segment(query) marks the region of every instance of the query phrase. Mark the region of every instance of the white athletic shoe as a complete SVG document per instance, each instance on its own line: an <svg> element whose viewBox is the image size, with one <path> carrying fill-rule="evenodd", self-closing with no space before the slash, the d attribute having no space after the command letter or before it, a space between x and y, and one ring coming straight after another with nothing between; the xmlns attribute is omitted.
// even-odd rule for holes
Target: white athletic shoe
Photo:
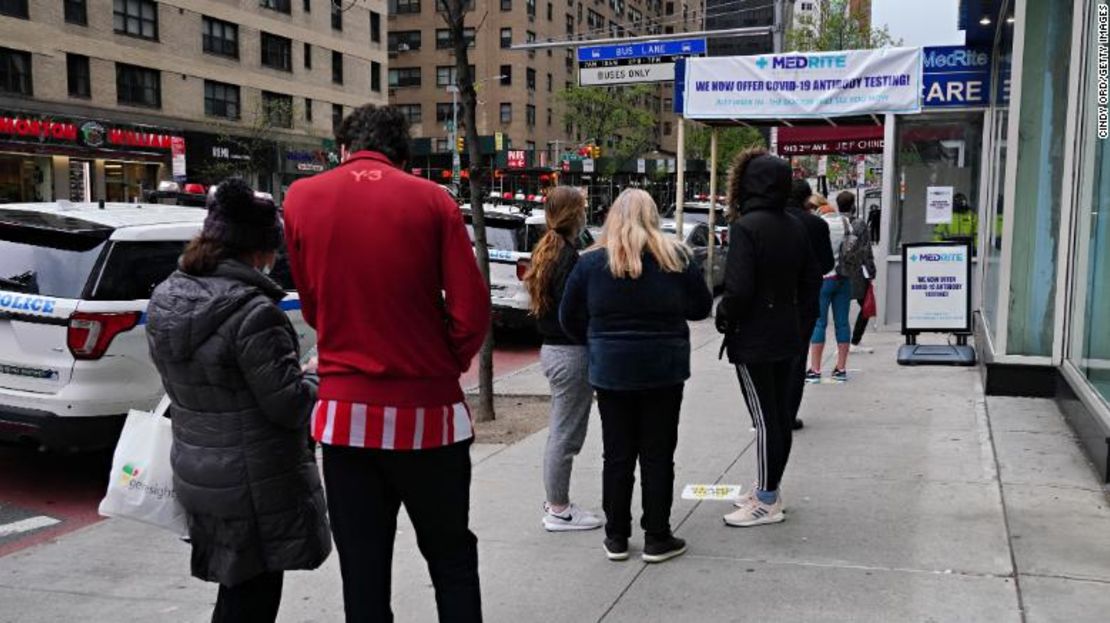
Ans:
<svg viewBox="0 0 1110 623"><path fill-rule="evenodd" d="M594 530L601 527L603 523L601 518L588 511L583 509L572 503L563 512L555 514L545 502L544 509L543 526L548 532Z"/></svg>
<svg viewBox="0 0 1110 623"><path fill-rule="evenodd" d="M745 504L723 518L726 525L736 527L748 527L781 522L785 519L781 494L773 504L762 503L753 493Z"/></svg>

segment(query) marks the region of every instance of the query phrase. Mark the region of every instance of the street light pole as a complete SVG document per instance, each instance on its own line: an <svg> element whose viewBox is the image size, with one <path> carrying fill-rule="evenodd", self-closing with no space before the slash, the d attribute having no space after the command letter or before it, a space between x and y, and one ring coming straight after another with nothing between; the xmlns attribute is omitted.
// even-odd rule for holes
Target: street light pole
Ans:
<svg viewBox="0 0 1110 623"><path fill-rule="evenodd" d="M452 120L450 144L449 147L452 153L452 181L456 188L460 188L461 164L461 157L458 148L458 126L457 121L458 111L457 98L459 91L457 84L447 86L447 90L452 94Z"/></svg>

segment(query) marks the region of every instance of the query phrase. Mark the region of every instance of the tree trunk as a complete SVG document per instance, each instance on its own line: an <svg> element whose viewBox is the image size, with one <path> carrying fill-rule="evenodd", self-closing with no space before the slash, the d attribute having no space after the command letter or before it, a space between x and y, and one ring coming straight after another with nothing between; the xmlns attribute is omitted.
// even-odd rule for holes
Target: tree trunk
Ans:
<svg viewBox="0 0 1110 623"><path fill-rule="evenodd" d="M490 285L490 265L485 224L484 203L482 188L482 172L476 115L477 97L475 87L475 77L471 75L469 67L469 43L464 35L464 23L466 12L466 0L440 0L446 10L444 16L449 28L456 59L457 86L463 106L463 122L465 126L465 142L469 157L468 173L470 185L470 202L476 254L480 270L488 289ZM490 327L479 353L479 392L475 418L478 422L495 420L493 395L493 335Z"/></svg>

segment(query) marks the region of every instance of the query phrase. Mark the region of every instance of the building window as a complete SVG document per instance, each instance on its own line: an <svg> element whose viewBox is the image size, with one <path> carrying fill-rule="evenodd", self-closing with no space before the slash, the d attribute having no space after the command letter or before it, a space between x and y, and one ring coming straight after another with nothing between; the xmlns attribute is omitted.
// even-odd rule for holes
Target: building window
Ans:
<svg viewBox="0 0 1110 623"><path fill-rule="evenodd" d="M549 21L553 21L553 3L549 2L547 4L547 20Z"/></svg>
<svg viewBox="0 0 1110 623"><path fill-rule="evenodd" d="M566 34L569 36L573 36L575 33L575 22L573 14L566 14Z"/></svg>
<svg viewBox="0 0 1110 623"><path fill-rule="evenodd" d="M305 69L312 69L312 46L308 43L304 43L303 48L303 64Z"/></svg>
<svg viewBox="0 0 1110 623"><path fill-rule="evenodd" d="M529 43L534 43L536 40L536 36L535 32L531 31L526 31L526 42Z"/></svg>
<svg viewBox="0 0 1110 623"><path fill-rule="evenodd" d="M512 11L512 0L500 0L500 5L501 11Z"/></svg>
<svg viewBox="0 0 1110 623"><path fill-rule="evenodd" d="M449 29L436 29L436 49L451 49L453 46ZM476 37L475 28L464 28L464 37L467 41L470 48L474 48L476 44Z"/></svg>
<svg viewBox="0 0 1110 623"><path fill-rule="evenodd" d="M525 150L531 152L535 152L536 146L534 141L527 141L525 145Z"/></svg>
<svg viewBox="0 0 1110 623"><path fill-rule="evenodd" d="M304 103L304 117L306 124L311 125L313 121L313 100L309 98L305 98Z"/></svg>
<svg viewBox="0 0 1110 623"><path fill-rule="evenodd" d="M153 40L158 39L158 11L156 2L152 0L114 0L113 22L116 33Z"/></svg>
<svg viewBox="0 0 1110 623"><path fill-rule="evenodd" d="M435 8L436 12L441 13L445 12L443 0L435 0ZM464 8L464 12L473 11L475 7L474 0L466 0Z"/></svg>
<svg viewBox="0 0 1110 623"><path fill-rule="evenodd" d="M33 94L32 87L31 56L29 52L19 51L0 47L0 92L11 94L25 95L29 96Z"/></svg>
<svg viewBox="0 0 1110 623"><path fill-rule="evenodd" d="M421 13L421 4L420 0L389 0L389 11L391 15L406 14L417 14Z"/></svg>
<svg viewBox="0 0 1110 623"><path fill-rule="evenodd" d="M553 92L553 76L550 72L546 76L546 89L549 93Z"/></svg>
<svg viewBox="0 0 1110 623"><path fill-rule="evenodd" d="M91 98L91 78L89 57L75 54L66 54L67 68L67 72L68 92L71 97L86 98Z"/></svg>
<svg viewBox="0 0 1110 623"><path fill-rule="evenodd" d="M259 5L264 8L287 14L291 14L291 0L259 0Z"/></svg>
<svg viewBox="0 0 1110 623"><path fill-rule="evenodd" d="M380 92L382 87L381 84L381 69L382 67L380 63L376 61L371 61L370 87L372 92Z"/></svg>
<svg viewBox="0 0 1110 623"><path fill-rule="evenodd" d="M370 11L370 35L372 43L380 43L381 39L381 14L375 11Z"/></svg>
<svg viewBox="0 0 1110 623"><path fill-rule="evenodd" d="M0 15L4 15L18 18L29 19L28 3L27 0L0 0Z"/></svg>
<svg viewBox="0 0 1110 623"><path fill-rule="evenodd" d="M437 86L442 87L456 85L458 81L457 67L452 65L450 66L437 66L436 71L437 71L436 82ZM474 76L474 66L470 64L469 71L470 75Z"/></svg>
<svg viewBox="0 0 1110 623"><path fill-rule="evenodd" d="M500 47L503 49L507 49L511 47L512 43L512 28L500 28Z"/></svg>
<svg viewBox="0 0 1110 623"><path fill-rule="evenodd" d="M512 65L500 65L500 74L501 78L500 83L503 86L511 86L512 82Z"/></svg>
<svg viewBox="0 0 1110 623"><path fill-rule="evenodd" d="M64 0L64 18L66 23L81 25L87 25L87 0Z"/></svg>
<svg viewBox="0 0 1110 623"><path fill-rule="evenodd" d="M306 14L311 12L311 0L303 0L303 10Z"/></svg>
<svg viewBox="0 0 1110 623"><path fill-rule="evenodd" d="M161 96L160 71L132 65L116 63L117 83L117 100L119 104L157 108L161 108Z"/></svg>
<svg viewBox="0 0 1110 623"><path fill-rule="evenodd" d="M336 84L343 84L344 79L343 56L341 52L336 51L332 51L332 82Z"/></svg>
<svg viewBox="0 0 1110 623"><path fill-rule="evenodd" d="M332 123L333 133L336 132L342 123L344 115L343 106L340 104L332 104Z"/></svg>
<svg viewBox="0 0 1110 623"><path fill-rule="evenodd" d="M262 91L262 98L263 112L267 121L273 126L284 128L292 128L292 96L265 91Z"/></svg>
<svg viewBox="0 0 1110 623"><path fill-rule="evenodd" d="M451 103L436 103L436 119L437 123L444 123L452 121L454 117Z"/></svg>
<svg viewBox="0 0 1110 623"><path fill-rule="evenodd" d="M292 72L291 53L291 47L292 43L291 39L263 32L261 34L261 63L263 66L288 72Z"/></svg>
<svg viewBox="0 0 1110 623"><path fill-rule="evenodd" d="M390 88L407 87L417 87L421 86L421 69L417 67L399 68L390 69L388 75Z"/></svg>
<svg viewBox="0 0 1110 623"><path fill-rule="evenodd" d="M402 113L411 126L422 123L422 108L420 104L402 104L395 107Z"/></svg>
<svg viewBox="0 0 1110 623"><path fill-rule="evenodd" d="M526 122L529 127L532 127L536 125L536 109L534 105L528 104L530 105L526 105Z"/></svg>
<svg viewBox="0 0 1110 623"><path fill-rule="evenodd" d="M219 117L234 120L240 118L240 90L238 86L215 81L205 80L204 86L205 92L204 96L205 114L212 117Z"/></svg>
<svg viewBox="0 0 1110 623"><path fill-rule="evenodd" d="M390 52L403 52L419 50L421 48L422 36L418 29L413 31L408 31L390 32L387 36L387 47Z"/></svg>
<svg viewBox="0 0 1110 623"><path fill-rule="evenodd" d="M507 124L511 123L512 119L512 103L500 103L500 122L503 124Z"/></svg>
<svg viewBox="0 0 1110 623"><path fill-rule="evenodd" d="M204 52L234 58L239 58L238 37L238 26L232 23L208 17L202 17L202 40Z"/></svg>
<svg viewBox="0 0 1110 623"><path fill-rule="evenodd" d="M331 23L332 29L342 31L343 29L343 10L333 2L330 3L331 11Z"/></svg>
<svg viewBox="0 0 1110 623"><path fill-rule="evenodd" d="M548 127L552 126L553 122L553 112L551 108L547 108L547 125Z"/></svg>
<svg viewBox="0 0 1110 623"><path fill-rule="evenodd" d="M536 14L536 0L525 0L526 7L526 11L528 16L534 18Z"/></svg>
<svg viewBox="0 0 1110 623"><path fill-rule="evenodd" d="M673 129L672 122L664 122L663 127L663 131L664 135L669 136L672 134Z"/></svg>
<svg viewBox="0 0 1110 623"><path fill-rule="evenodd" d="M526 68L526 86L529 91L536 91L536 71L531 68Z"/></svg>

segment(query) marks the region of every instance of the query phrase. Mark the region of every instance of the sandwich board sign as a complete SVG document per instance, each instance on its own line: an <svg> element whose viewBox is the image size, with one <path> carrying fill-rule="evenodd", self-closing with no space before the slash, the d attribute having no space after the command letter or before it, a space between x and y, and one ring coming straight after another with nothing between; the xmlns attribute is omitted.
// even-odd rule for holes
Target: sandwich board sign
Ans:
<svg viewBox="0 0 1110 623"><path fill-rule="evenodd" d="M587 46L578 48L579 86L586 86L670 82L675 80L675 64L677 59L693 56L703 56L707 50L706 39L687 39L671 41L643 42L601 46Z"/></svg>
<svg viewBox="0 0 1110 623"><path fill-rule="evenodd" d="M966 341L972 330L971 259L973 251L969 242L925 242L904 244L902 254L902 332L907 342L899 349L898 362L903 365L937 364L946 365L975 365L975 351ZM955 334L957 345L917 345L917 336L922 333L940 333Z"/></svg>

